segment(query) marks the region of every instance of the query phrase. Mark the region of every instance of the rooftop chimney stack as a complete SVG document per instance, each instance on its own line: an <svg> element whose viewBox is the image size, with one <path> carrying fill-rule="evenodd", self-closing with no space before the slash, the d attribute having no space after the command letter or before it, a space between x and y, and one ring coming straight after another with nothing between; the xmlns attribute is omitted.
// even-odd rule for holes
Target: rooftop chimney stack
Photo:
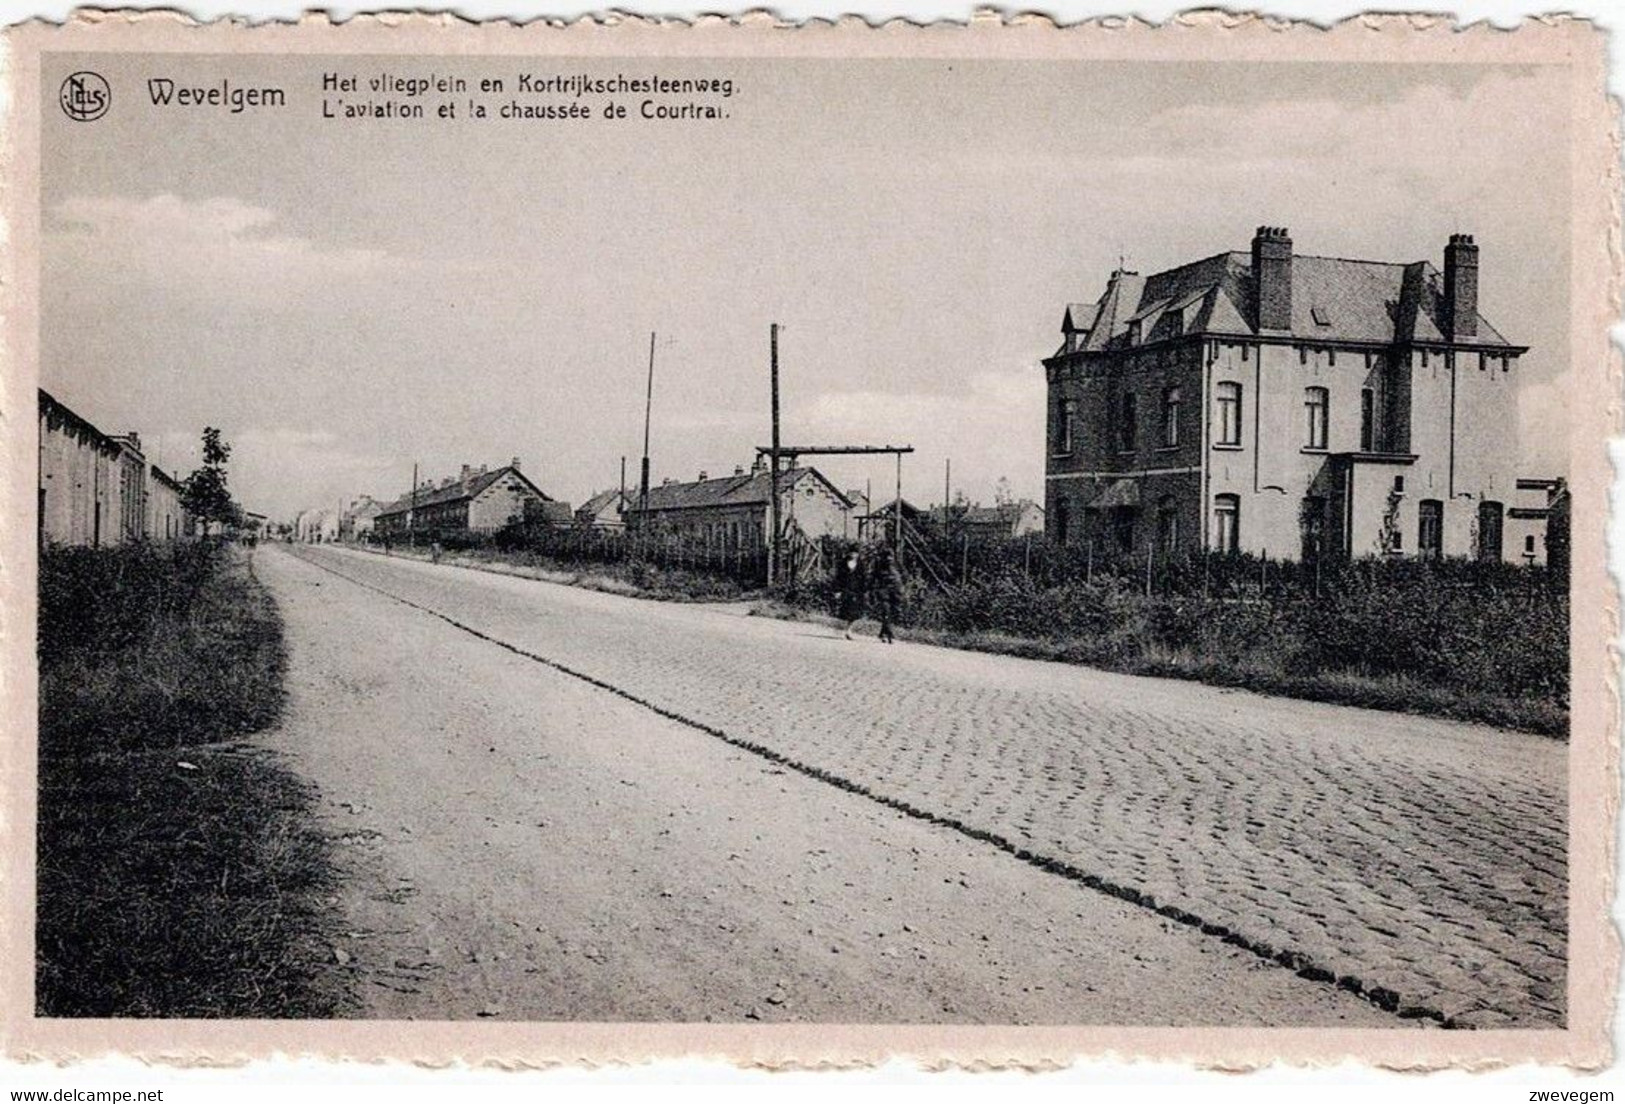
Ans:
<svg viewBox="0 0 1625 1104"><path fill-rule="evenodd" d="M1292 326L1292 256L1293 244L1286 227L1261 227L1257 229L1252 244L1253 272L1257 290L1257 326L1262 331L1289 331Z"/></svg>
<svg viewBox="0 0 1625 1104"><path fill-rule="evenodd" d="M509 467L515 471L521 471L521 462L520 457L515 456L511 459Z"/></svg>
<svg viewBox="0 0 1625 1104"><path fill-rule="evenodd" d="M1477 303L1479 258L1478 249L1471 234L1451 234L1445 253L1444 292L1444 319L1447 331L1446 336L1453 340L1476 338L1478 312Z"/></svg>

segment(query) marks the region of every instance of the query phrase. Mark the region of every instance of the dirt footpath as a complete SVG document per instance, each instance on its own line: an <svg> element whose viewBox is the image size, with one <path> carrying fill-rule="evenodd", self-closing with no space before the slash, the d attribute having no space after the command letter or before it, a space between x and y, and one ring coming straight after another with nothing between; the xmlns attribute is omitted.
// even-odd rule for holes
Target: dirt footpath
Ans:
<svg viewBox="0 0 1625 1104"><path fill-rule="evenodd" d="M322 788L330 827L344 838L346 936L333 967L353 974L366 1016L387 1018L1399 1026L1399 1021L1353 995L1306 981L1190 929L1016 861L997 851L772 764L297 560L282 549L260 551L256 567L281 604L291 647L289 718L268 740Z"/></svg>

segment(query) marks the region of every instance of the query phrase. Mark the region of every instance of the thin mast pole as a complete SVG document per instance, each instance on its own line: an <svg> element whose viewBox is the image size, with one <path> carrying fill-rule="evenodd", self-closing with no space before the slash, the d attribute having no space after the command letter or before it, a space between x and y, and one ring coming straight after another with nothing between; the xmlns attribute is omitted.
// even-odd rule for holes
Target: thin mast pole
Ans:
<svg viewBox="0 0 1625 1104"><path fill-rule="evenodd" d="M778 338L779 327L777 322L770 324L771 453L769 486L771 531L768 549L768 583L771 587L777 580L781 518L780 514L781 506L778 487L780 460L780 408Z"/></svg>
<svg viewBox="0 0 1625 1104"><path fill-rule="evenodd" d="M640 522L647 522L646 517L641 516L647 509L650 481L650 428L652 409L652 389L654 368L656 333L651 331L646 395L646 411L641 468L639 509L640 513Z"/></svg>
<svg viewBox="0 0 1625 1104"><path fill-rule="evenodd" d="M418 465L415 461L413 465L412 486L410 493L410 505L408 515L409 542L415 545L415 515L419 481L419 470Z"/></svg>

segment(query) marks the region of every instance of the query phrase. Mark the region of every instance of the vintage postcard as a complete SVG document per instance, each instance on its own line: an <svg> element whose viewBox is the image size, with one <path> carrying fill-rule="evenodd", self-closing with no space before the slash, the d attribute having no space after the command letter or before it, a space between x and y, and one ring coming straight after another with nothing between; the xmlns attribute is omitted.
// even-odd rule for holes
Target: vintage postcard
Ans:
<svg viewBox="0 0 1625 1104"><path fill-rule="evenodd" d="M261 26L94 12L5 36L4 511L4 1048L13 1057L227 1060L273 1054L519 1064L703 1055L743 1062L1055 1063L1115 1053L1234 1068L1356 1059L1392 1067L1609 1062L1618 947L1609 923L1617 785L1616 608L1603 539L1620 382L1606 332L1618 309L1618 159L1601 32L1581 20L1532 20L1512 31L1375 15L1327 29L1210 12L1152 25L983 16L960 25L603 20L521 26L412 15Z"/></svg>

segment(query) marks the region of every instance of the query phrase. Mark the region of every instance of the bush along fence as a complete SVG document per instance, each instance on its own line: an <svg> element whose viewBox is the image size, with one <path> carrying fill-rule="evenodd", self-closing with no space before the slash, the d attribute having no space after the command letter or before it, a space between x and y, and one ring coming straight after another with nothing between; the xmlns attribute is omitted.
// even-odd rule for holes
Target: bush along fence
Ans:
<svg viewBox="0 0 1625 1104"><path fill-rule="evenodd" d="M942 643L1080 663L1127 672L1189 678L1298 697L1453 717L1555 735L1566 735L1569 709L1569 598L1564 579L1545 568L1460 561L1372 560L1302 564L1242 556L1201 555L1159 562L1127 557L1093 562L1075 552L1044 547L1029 572L1005 559L942 587L911 576L902 623ZM827 583L806 600L814 606L832 599Z"/></svg>
<svg viewBox="0 0 1625 1104"><path fill-rule="evenodd" d="M438 544L444 551L500 555L503 559L557 567L642 565L652 568L707 574L735 581L743 588L762 586L767 574L766 548L723 544L672 533L639 533L629 531L556 526L534 523L513 525L489 534L452 531L418 530L409 543L420 548ZM382 547L382 538L370 537L369 544ZM395 537L393 547L408 543Z"/></svg>
<svg viewBox="0 0 1625 1104"><path fill-rule="evenodd" d="M1566 734L1569 703L1569 600L1566 574L1544 566L1410 558L1285 561L1243 554L1109 553L1030 537L1001 542L957 540L909 528L902 549L906 591L899 624L941 644L1049 658L1124 671L1191 678L1300 697L1435 714L1553 734ZM715 599L760 594L766 572L765 551L739 553L665 535L544 528L513 527L489 537L444 534L443 548L520 565L603 574L659 598ZM782 596L800 611L833 612L836 606L832 576L818 564L834 565L855 542L826 539L818 557L806 561Z"/></svg>

